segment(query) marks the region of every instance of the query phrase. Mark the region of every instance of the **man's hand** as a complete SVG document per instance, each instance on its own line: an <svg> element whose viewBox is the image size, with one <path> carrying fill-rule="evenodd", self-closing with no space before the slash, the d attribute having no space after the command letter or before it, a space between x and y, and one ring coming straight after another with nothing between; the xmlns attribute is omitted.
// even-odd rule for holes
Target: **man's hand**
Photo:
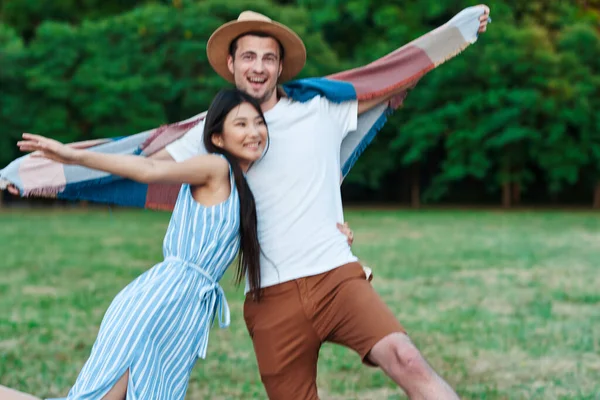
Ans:
<svg viewBox="0 0 600 400"><path fill-rule="evenodd" d="M486 31L488 22L490 22L489 14L490 12L490 8L484 5L480 5L485 8L484 9L484 13L483 15L479 17L480 24L479 26L478 33L482 33Z"/></svg>
<svg viewBox="0 0 600 400"><path fill-rule="evenodd" d="M343 224L337 223L337 228L347 237L347 241L349 246L352 246L353 242L353 232L350 228L347 222Z"/></svg>

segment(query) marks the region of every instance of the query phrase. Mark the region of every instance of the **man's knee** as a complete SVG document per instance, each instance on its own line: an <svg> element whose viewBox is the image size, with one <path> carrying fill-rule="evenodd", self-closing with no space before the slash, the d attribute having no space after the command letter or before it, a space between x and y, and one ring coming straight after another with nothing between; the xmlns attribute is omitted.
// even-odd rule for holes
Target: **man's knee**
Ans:
<svg viewBox="0 0 600 400"><path fill-rule="evenodd" d="M369 356L370 361L387 371L396 371L411 375L428 375L429 368L425 360L419 351L406 334L400 333L394 333L380 340L373 348Z"/></svg>
<svg viewBox="0 0 600 400"><path fill-rule="evenodd" d="M394 347L394 353L396 357L396 367L402 369L406 373L412 375L422 375L424 376L429 374L429 368L425 360L417 348L411 343L397 343Z"/></svg>

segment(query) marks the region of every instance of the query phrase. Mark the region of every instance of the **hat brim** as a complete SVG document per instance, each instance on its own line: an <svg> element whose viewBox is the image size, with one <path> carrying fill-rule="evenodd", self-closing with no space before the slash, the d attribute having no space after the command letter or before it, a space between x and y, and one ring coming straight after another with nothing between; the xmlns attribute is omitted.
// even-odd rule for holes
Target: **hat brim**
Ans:
<svg viewBox="0 0 600 400"><path fill-rule="evenodd" d="M212 34L207 43L207 56L210 64L217 73L229 82L234 82L234 76L229 70L227 64L227 59L231 42L236 38L244 33L257 32L261 32L269 35L278 40L284 48L284 57L282 69L278 82L283 82L291 79L297 75L304 67L306 60L306 49L304 44L300 37L290 29L283 25L272 21L232 21L225 24L219 28Z"/></svg>

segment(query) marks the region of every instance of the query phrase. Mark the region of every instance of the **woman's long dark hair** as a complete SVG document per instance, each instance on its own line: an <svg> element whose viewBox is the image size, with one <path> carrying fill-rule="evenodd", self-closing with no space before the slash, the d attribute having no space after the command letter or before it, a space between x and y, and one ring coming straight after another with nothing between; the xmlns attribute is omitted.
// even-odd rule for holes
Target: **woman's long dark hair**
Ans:
<svg viewBox="0 0 600 400"><path fill-rule="evenodd" d="M203 136L204 145L209 153L218 153L224 155L229 162L233 171L235 184L239 195L240 203L240 231L241 247L235 279L237 284L241 283L245 275L248 274L249 289L256 299L260 299L260 285L261 281L260 266L260 246L258 241L257 224L257 217L254 197L245 178L237 159L227 151L213 144L212 139L213 134L223 134L225 118L231 110L243 103L248 103L254 107L264 121L264 115L257 100L237 89L227 89L219 92L215 97L206 114Z"/></svg>

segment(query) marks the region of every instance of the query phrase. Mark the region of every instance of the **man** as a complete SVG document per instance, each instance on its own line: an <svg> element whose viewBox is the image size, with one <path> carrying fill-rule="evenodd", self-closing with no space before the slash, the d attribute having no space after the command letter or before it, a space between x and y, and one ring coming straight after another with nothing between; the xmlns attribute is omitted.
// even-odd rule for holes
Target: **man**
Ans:
<svg viewBox="0 0 600 400"><path fill-rule="evenodd" d="M246 174L256 201L261 248L262 299L257 303L249 293L244 306L245 321L253 341L262 380L270 399L317 399L316 374L318 353L322 343L328 341L338 343L355 350L366 364L380 367L413 399L454 399L458 396L430 367L410 340L403 328L370 285L360 264L349 248L346 237L335 228L343 219L340 189L340 147L343 138L356 128L358 115L390 100L396 93L366 101L349 101L337 104L318 96L302 104L279 96L276 84L291 79L303 69L306 53L302 40L290 29L258 13L244 12L237 19L218 28L208 41L207 50L209 61L217 73L260 101L270 133L270 147L266 155ZM151 157L181 161L203 151L201 142L203 123L199 124L183 137ZM489 10L487 6L480 20L479 33L486 30Z"/></svg>
<svg viewBox="0 0 600 400"><path fill-rule="evenodd" d="M244 307L245 320L253 341L262 380L270 399L317 399L316 374L318 353L322 343L328 341L344 345L358 352L366 364L379 367L401 387L411 399L455 399L458 395L431 368L411 341L403 328L373 289L343 236L334 226L344 219L340 191L340 147L342 139L356 128L358 115L390 99L396 93L367 101L350 101L337 104L319 96L305 103L294 102L279 96L276 84L290 79L302 70L306 57L304 44L292 30L259 14L246 11L239 18L218 28L208 41L207 50L209 62L218 74L261 102L270 133L270 146L266 155L249 170L247 178L255 197L259 222L259 239L263 252L261 260L263 297L258 303L248 293ZM152 157L181 161L200 152L203 124L199 124L182 138ZM486 30L489 10L486 6L484 14L480 19L479 33Z"/></svg>

